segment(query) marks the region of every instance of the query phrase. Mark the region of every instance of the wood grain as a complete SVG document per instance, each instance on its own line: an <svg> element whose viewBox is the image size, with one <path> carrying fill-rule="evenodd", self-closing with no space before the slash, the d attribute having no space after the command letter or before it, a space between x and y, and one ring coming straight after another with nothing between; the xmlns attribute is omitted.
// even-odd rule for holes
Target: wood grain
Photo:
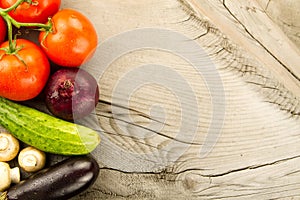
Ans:
<svg viewBox="0 0 300 200"><path fill-rule="evenodd" d="M98 153L102 154L100 162L104 165L98 182L90 191L79 198L88 196L93 199L246 199L254 198L259 199L283 198L290 199L299 197L299 171L297 164L299 157L299 83L299 50L296 46L267 14L261 5L253 1L179 1L128 1L124 4L117 1L94 3L100 6L98 18L108 20L98 24L100 35L108 39L125 31L151 27L167 29L181 33L197 43L204 50L215 65L220 76L225 97L225 102L213 102L224 108L224 123L214 148L207 156L201 157L201 150L207 141L207 137L214 110L210 90L206 82L207 76L201 76L191 64L173 52L166 52L155 49L140 49L129 52L113 60L100 77L99 82L102 94L97 111L100 126L103 131L103 137L109 140L109 145L114 144L117 148L102 143ZM138 82L140 87L135 90L115 94L115 90L122 82L123 78L141 66L154 63L172 69L182 76L192 89L197 104L193 101L194 96L183 90L178 90L182 85L172 76L165 75L165 79L171 81L176 86L147 84L147 71L142 71L139 77L134 75L128 85ZM178 132L182 125L182 113L186 109L191 115L195 109L199 115L196 132ZM154 118L158 115L151 113L152 105L159 105L164 112L163 119ZM181 101L180 97L185 95L191 100ZM206 64L199 59L198 65L204 68ZM177 151L180 155L176 160L172 160ZM191 49L190 54L197 54ZM184 141L192 136L192 140Z"/></svg>
<svg viewBox="0 0 300 200"><path fill-rule="evenodd" d="M69 0L63 2L63 6L79 9L91 18L97 29L101 41L95 57L87 67L99 79L100 99L94 117L95 121L84 121L101 131L102 143L92 155L98 158L101 169L99 178L93 187L86 192L73 199L285 199L300 198L300 175L298 165L300 157L299 151L300 147L300 89L299 46L284 30L266 8L269 2L261 0L254 1L186 0L142 0L138 1L100 0L92 0L83 2ZM191 48L182 49L188 43Z"/></svg>
<svg viewBox="0 0 300 200"><path fill-rule="evenodd" d="M257 0L257 1L270 18L279 26L294 43L295 44L300 48L300 32L299 15L300 15L299 11L300 3L299 1L287 0L275 0L277 1L269 0Z"/></svg>

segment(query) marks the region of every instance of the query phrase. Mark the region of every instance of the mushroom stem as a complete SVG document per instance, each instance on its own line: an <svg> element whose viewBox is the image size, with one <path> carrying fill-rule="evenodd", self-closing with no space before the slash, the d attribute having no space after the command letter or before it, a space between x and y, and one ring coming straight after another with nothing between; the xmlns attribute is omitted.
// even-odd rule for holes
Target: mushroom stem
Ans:
<svg viewBox="0 0 300 200"><path fill-rule="evenodd" d="M10 170L11 182L14 183L19 183L20 181L20 169L17 167L15 167Z"/></svg>
<svg viewBox="0 0 300 200"><path fill-rule="evenodd" d="M0 175L1 179L0 184L0 192L2 192L10 187L11 183L19 183L20 181L20 171L18 167L11 169L10 168L9 164L8 164L4 162L0 162Z"/></svg>

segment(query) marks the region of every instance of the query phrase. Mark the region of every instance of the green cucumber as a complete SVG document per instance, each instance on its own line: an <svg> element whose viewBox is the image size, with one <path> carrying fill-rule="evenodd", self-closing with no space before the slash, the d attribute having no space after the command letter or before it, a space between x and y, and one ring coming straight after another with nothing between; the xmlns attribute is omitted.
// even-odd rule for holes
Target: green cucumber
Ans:
<svg viewBox="0 0 300 200"><path fill-rule="evenodd" d="M82 155L90 153L97 147L100 142L99 133L87 127L70 122L65 121L52 116L37 110L11 101L4 98L0 97L0 125L2 126L22 142L48 153L64 155Z"/></svg>

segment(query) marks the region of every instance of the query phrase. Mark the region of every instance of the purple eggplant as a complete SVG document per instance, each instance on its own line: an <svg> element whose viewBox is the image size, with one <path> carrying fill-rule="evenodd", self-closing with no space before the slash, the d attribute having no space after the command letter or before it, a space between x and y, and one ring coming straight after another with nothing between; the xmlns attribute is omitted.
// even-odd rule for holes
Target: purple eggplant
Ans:
<svg viewBox="0 0 300 200"><path fill-rule="evenodd" d="M99 166L96 160L90 156L83 156L79 157L71 157L37 173L31 176L27 179L17 184L10 187L9 190L2 194L0 200L40 200L44 199L51 200L66 200L70 198L75 196L84 191L88 188L94 183L97 178L99 174Z"/></svg>

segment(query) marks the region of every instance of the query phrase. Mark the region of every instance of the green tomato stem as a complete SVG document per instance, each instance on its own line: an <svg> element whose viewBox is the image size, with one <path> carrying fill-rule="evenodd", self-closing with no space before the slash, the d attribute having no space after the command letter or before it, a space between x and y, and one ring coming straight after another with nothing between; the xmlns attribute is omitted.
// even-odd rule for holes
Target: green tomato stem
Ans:
<svg viewBox="0 0 300 200"><path fill-rule="evenodd" d="M12 30L12 23L10 19L9 21L9 17L3 17L5 20L7 24L8 38L9 44L9 48L8 53L10 53L14 51L16 47L16 45L13 41ZM5 15L8 16L8 14Z"/></svg>
<svg viewBox="0 0 300 200"><path fill-rule="evenodd" d="M45 24L41 23L25 23L19 22L12 18L8 13L13 10L17 8L18 6L24 2L28 2L28 0L18 0L15 4L10 7L5 9L1 8L0 9L0 16L6 21L7 25L8 34L9 48L7 52L8 53L12 53L17 51L15 41L13 41L13 36L12 25L16 27L16 28L27 27L35 27L40 28L35 30L51 32L52 31L52 27L51 18L49 18L48 23ZM30 2L29 3L32 1L30 0L29 0Z"/></svg>
<svg viewBox="0 0 300 200"><path fill-rule="evenodd" d="M12 18L10 17L11 19L10 20L13 25L17 28L24 27L37 27L42 29L37 29L40 30L47 31L51 29L52 28L51 24L33 23L24 23L18 22Z"/></svg>
<svg viewBox="0 0 300 200"><path fill-rule="evenodd" d="M7 13L15 9L21 4L25 1L27 0L18 0L17 2L10 7L5 9L1 8L1 10L0 11L3 12Z"/></svg>

